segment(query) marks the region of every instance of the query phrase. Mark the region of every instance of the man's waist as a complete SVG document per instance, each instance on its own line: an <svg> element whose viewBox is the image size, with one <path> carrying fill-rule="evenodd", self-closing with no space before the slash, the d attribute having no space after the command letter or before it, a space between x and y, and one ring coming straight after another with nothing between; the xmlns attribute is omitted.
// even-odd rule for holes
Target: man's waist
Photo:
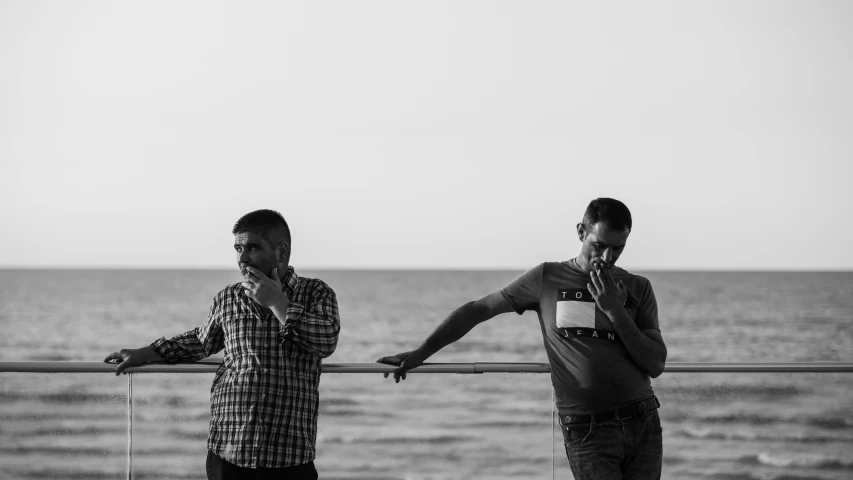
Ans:
<svg viewBox="0 0 853 480"><path fill-rule="evenodd" d="M598 423L613 420L622 420L636 416L642 415L647 411L659 408L660 404L656 396L640 400L622 408L590 414L565 414L560 411L560 421L562 425L584 423Z"/></svg>

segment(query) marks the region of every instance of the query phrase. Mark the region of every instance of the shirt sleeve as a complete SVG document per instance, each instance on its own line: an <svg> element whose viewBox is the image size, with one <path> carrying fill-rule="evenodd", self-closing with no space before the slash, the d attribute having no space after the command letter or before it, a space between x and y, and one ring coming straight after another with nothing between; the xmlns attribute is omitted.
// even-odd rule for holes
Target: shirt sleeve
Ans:
<svg viewBox="0 0 853 480"><path fill-rule="evenodd" d="M514 311L520 315L529 310L538 310L540 298L542 281L542 277L544 270L544 263L534 267L521 275L505 287L500 290L501 295L506 299Z"/></svg>
<svg viewBox="0 0 853 480"><path fill-rule="evenodd" d="M640 330L649 329L654 329L660 331L658 316L658 309L654 292L650 281L646 280L646 285L643 292L636 319L636 325Z"/></svg>
<svg viewBox="0 0 853 480"><path fill-rule="evenodd" d="M286 320L280 331L280 341L291 340L302 348L322 358L328 357L335 351L340 331L340 323L338 307L335 292L327 287L314 299L312 304L307 306L296 303L290 303L286 313Z"/></svg>
<svg viewBox="0 0 853 480"><path fill-rule="evenodd" d="M150 344L154 351L169 363L175 363L181 361L197 361L221 351L224 347L224 335L221 325L221 307L222 303L218 295L210 309L207 321L193 329L173 337L168 340L163 337Z"/></svg>

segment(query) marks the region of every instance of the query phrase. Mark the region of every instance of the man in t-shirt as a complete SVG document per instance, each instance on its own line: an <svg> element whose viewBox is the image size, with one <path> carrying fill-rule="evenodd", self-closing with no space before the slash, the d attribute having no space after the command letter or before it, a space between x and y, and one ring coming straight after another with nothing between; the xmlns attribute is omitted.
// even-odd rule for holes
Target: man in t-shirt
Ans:
<svg viewBox="0 0 853 480"><path fill-rule="evenodd" d="M621 201L600 197L590 203L576 230L582 245L577 257L563 262L547 262L530 269L504 288L458 308L415 350L381 358L378 362L400 366L394 373L395 380L406 379L406 371L416 367L442 348L460 339L476 325L503 313L536 310L541 324L568 459L576 479L660 478L662 458L662 432L657 409L659 405L649 379L663 373L667 351L659 328L656 300L650 283L646 278L632 274L614 265L624 248L632 227L631 213Z"/></svg>

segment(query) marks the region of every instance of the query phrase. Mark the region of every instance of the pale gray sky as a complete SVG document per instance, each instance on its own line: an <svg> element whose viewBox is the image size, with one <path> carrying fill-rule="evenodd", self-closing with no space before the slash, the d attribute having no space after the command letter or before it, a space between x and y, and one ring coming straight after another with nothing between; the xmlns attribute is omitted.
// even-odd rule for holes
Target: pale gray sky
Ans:
<svg viewBox="0 0 853 480"><path fill-rule="evenodd" d="M283 212L294 232L294 265L304 267L521 268L574 256L580 246L573 229L591 198L611 195L630 206L636 224L621 262L628 269L853 269L853 32L853 1L653 2L475 1L425 2L81 2L0 0L0 267L233 267L231 225L241 214L263 207Z"/></svg>

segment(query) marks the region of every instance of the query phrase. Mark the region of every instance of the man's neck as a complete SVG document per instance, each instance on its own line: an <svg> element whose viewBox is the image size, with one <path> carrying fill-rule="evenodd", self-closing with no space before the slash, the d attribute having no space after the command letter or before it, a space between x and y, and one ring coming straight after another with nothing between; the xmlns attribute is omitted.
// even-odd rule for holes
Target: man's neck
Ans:
<svg viewBox="0 0 853 480"><path fill-rule="evenodd" d="M576 270L585 274L588 274L590 271L589 266L581 263L583 259L579 257L575 257L568 262L571 267Z"/></svg>

